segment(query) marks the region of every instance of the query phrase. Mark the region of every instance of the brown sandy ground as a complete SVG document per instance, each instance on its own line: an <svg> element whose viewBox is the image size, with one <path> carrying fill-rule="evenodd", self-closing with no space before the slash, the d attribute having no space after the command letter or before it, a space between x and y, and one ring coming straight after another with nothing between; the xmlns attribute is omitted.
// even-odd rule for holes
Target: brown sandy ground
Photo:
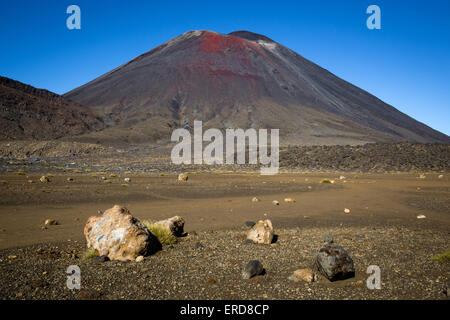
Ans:
<svg viewBox="0 0 450 320"><path fill-rule="evenodd" d="M437 173L426 174L423 180L416 174L345 174L345 179L339 180L340 173L315 174L283 173L273 176L260 176L258 172L246 173L191 173L188 182L178 182L174 174L161 175L157 174L107 176L111 183L105 183L98 175L70 173L74 181L66 182L67 175L55 175L48 184L39 183L40 174L17 175L12 173L1 175L0 192L0 297L4 299L50 299L93 298L116 299L347 299L446 299L450 272L449 263L433 261L432 257L447 250L450 236L450 181L447 174L440 180ZM107 262L99 265L79 258L85 248L82 230L87 217L118 203L127 206L135 216L141 219L160 219L179 214L185 218L188 236L139 263ZM337 243L347 249L355 261L356 278L332 283L322 278L317 283L291 282L287 278L296 269L311 266L326 234L332 235ZM274 245L246 245L244 221L266 218L272 219L278 239ZM267 274L247 281L240 278L240 269L251 259L261 260ZM74 263L82 269L82 291L66 289L66 268ZM367 267L373 264L381 267L383 284L381 290L368 290L365 284ZM41 229L46 218L56 219L60 224ZM324 178L334 179L336 184L319 183ZM292 205L282 200L288 196L297 200ZM122 186L125 176L132 177L128 186ZM253 196L259 197L261 202L251 202ZM279 200L280 206L274 206L271 200ZM344 208L350 208L350 214L344 214ZM416 219L422 213L426 219Z"/></svg>

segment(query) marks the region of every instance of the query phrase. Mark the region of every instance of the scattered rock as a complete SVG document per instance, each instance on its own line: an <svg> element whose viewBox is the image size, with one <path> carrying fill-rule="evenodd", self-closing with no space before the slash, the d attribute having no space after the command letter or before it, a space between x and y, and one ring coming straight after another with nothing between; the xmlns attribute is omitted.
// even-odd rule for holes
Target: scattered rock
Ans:
<svg viewBox="0 0 450 320"><path fill-rule="evenodd" d="M274 200L272 201L273 205L279 205L279 202L276 200Z"/></svg>
<svg viewBox="0 0 450 320"><path fill-rule="evenodd" d="M41 184L42 183L46 183L50 182L50 179L48 177L44 176L43 175L40 179Z"/></svg>
<svg viewBox="0 0 450 320"><path fill-rule="evenodd" d="M249 279L255 276L262 274L264 271L263 265L257 260L252 260L246 265L242 271L242 278L245 279Z"/></svg>
<svg viewBox="0 0 450 320"><path fill-rule="evenodd" d="M160 248L160 243L140 221L131 215L131 213L124 207L117 205L107 210L101 216L91 216L86 223L84 230L84 234L86 238L88 248L92 247L98 251L100 255L106 255L111 260L118 260L122 261L131 260L135 260L137 256L147 254Z"/></svg>
<svg viewBox="0 0 450 320"><path fill-rule="evenodd" d="M107 255L100 255L102 256L98 256L91 259L92 262L95 263L102 263L106 262L110 260Z"/></svg>
<svg viewBox="0 0 450 320"><path fill-rule="evenodd" d="M284 201L288 203L294 203L297 201L295 199L291 198L285 198Z"/></svg>
<svg viewBox="0 0 450 320"><path fill-rule="evenodd" d="M182 236L184 233L184 225L185 223L183 218L179 216L175 216L170 218L156 222L155 221L154 225L158 225L163 227L169 230L174 235L178 237Z"/></svg>
<svg viewBox="0 0 450 320"><path fill-rule="evenodd" d="M317 275L310 269L299 269L294 271L293 275L297 278L304 281L312 283L311 282L317 281Z"/></svg>
<svg viewBox="0 0 450 320"><path fill-rule="evenodd" d="M203 247L204 246L200 243L202 242L196 242L194 246L195 249L202 249Z"/></svg>
<svg viewBox="0 0 450 320"><path fill-rule="evenodd" d="M325 242L330 244L334 242L334 240L330 235L326 235L325 238Z"/></svg>
<svg viewBox="0 0 450 320"><path fill-rule="evenodd" d="M245 224L245 226L249 227L253 227L256 223L252 221L247 221L243 224Z"/></svg>
<svg viewBox="0 0 450 320"><path fill-rule="evenodd" d="M341 280L353 277L355 273L353 261L345 250L340 246L336 244L327 242L320 248L318 254L316 258L315 266L318 270L321 273L328 279L331 281Z"/></svg>
<svg viewBox="0 0 450 320"><path fill-rule="evenodd" d="M418 214L417 219L424 219L427 217L424 215L419 215Z"/></svg>
<svg viewBox="0 0 450 320"><path fill-rule="evenodd" d="M141 255L139 256L134 260L137 262L142 262L144 259L145 258Z"/></svg>
<svg viewBox="0 0 450 320"><path fill-rule="evenodd" d="M350 209L346 208L344 209L344 213L349 214L350 213Z"/></svg>
<svg viewBox="0 0 450 320"><path fill-rule="evenodd" d="M187 173L180 173L178 176L178 181L186 181L188 180L188 176Z"/></svg>
<svg viewBox="0 0 450 320"><path fill-rule="evenodd" d="M56 225L58 225L58 222L56 220L52 219L46 219L44 223L45 226Z"/></svg>
<svg viewBox="0 0 450 320"><path fill-rule="evenodd" d="M299 282L301 280L292 274L288 277L288 280L295 282Z"/></svg>
<svg viewBox="0 0 450 320"><path fill-rule="evenodd" d="M264 244L271 244L274 236L273 229L273 227L271 221L267 219L267 220L263 221L261 220L252 227L247 234L247 239L253 241L253 243Z"/></svg>

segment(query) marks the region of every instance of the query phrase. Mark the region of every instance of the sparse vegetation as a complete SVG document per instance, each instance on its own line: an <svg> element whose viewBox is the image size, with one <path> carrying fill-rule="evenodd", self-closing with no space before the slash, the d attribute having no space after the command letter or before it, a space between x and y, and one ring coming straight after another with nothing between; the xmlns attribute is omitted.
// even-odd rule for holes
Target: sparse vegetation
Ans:
<svg viewBox="0 0 450 320"><path fill-rule="evenodd" d="M128 187L130 185L126 184L122 184L121 186L124 187Z"/></svg>
<svg viewBox="0 0 450 320"><path fill-rule="evenodd" d="M91 247L91 248L86 249L82 254L81 257L83 260L90 260L94 258L95 257L99 256L99 255L98 251Z"/></svg>
<svg viewBox="0 0 450 320"><path fill-rule="evenodd" d="M450 250L447 250L447 251L443 253L433 257L432 260L440 262L450 262Z"/></svg>
<svg viewBox="0 0 450 320"><path fill-rule="evenodd" d="M170 245L175 244L177 240L175 236L167 229L159 225L152 224L151 222L147 221L143 221L143 223L152 234L158 238L159 242L163 245Z"/></svg>
<svg viewBox="0 0 450 320"><path fill-rule="evenodd" d="M18 175L25 175L25 172L23 170L19 170L15 173Z"/></svg>
<svg viewBox="0 0 450 320"><path fill-rule="evenodd" d="M117 177L117 175L115 174L110 174L110 177L113 178Z"/></svg>
<svg viewBox="0 0 450 320"><path fill-rule="evenodd" d="M331 183L331 180L327 179L323 179L322 178L321 183Z"/></svg>

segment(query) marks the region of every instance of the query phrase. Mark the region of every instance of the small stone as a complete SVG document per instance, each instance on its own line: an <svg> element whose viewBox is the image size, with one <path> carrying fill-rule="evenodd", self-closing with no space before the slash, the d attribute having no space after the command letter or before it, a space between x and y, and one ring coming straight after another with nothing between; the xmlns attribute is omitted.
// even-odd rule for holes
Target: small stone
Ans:
<svg viewBox="0 0 450 320"><path fill-rule="evenodd" d="M50 179L48 177L44 176L43 175L40 179L41 184L42 183L46 183L50 182Z"/></svg>
<svg viewBox="0 0 450 320"><path fill-rule="evenodd" d="M274 236L272 224L270 220L267 219L263 221L261 220L257 222L248 232L247 234L247 238L255 243L262 244L271 244Z"/></svg>
<svg viewBox="0 0 450 320"><path fill-rule="evenodd" d="M252 202L258 202L261 200L259 198L255 197L253 199L252 197Z"/></svg>
<svg viewBox="0 0 450 320"><path fill-rule="evenodd" d="M9 254L8 259L15 259L18 257L14 255L10 255Z"/></svg>
<svg viewBox="0 0 450 320"><path fill-rule="evenodd" d="M295 282L299 282L301 280L292 274L288 277L288 280Z"/></svg>
<svg viewBox="0 0 450 320"><path fill-rule="evenodd" d="M139 256L134 260L137 262L141 262L145 259L144 258L141 254L141 256Z"/></svg>
<svg viewBox="0 0 450 320"><path fill-rule="evenodd" d="M346 177L342 175L338 178L341 180L347 179L346 178Z"/></svg>
<svg viewBox="0 0 450 320"><path fill-rule="evenodd" d="M255 276L259 275L263 273L264 269L261 263L257 260L252 260L245 266L242 272L242 275L243 279L249 279Z"/></svg>
<svg viewBox="0 0 450 320"><path fill-rule="evenodd" d="M128 183L131 182L131 178L127 178L129 177L125 178L124 177L124 181Z"/></svg>
<svg viewBox="0 0 450 320"><path fill-rule="evenodd" d="M186 181L188 180L188 176L187 173L180 173L178 176L178 181Z"/></svg>
<svg viewBox="0 0 450 320"><path fill-rule="evenodd" d="M179 216L175 216L170 218L156 222L155 221L154 225L158 225L168 230L175 236L179 237L183 235L184 231L184 226L185 222L183 218Z"/></svg>
<svg viewBox="0 0 450 320"><path fill-rule="evenodd" d="M333 238L329 235L326 235L325 237L325 241L326 243L330 243L330 244L334 242Z"/></svg>
<svg viewBox="0 0 450 320"><path fill-rule="evenodd" d="M444 174L443 176L442 174L438 176L438 179L443 179L444 178Z"/></svg>
<svg viewBox="0 0 450 320"><path fill-rule="evenodd" d="M94 263L102 263L106 262L110 260L107 255L103 255L95 257L90 260Z"/></svg>
<svg viewBox="0 0 450 320"><path fill-rule="evenodd" d="M249 227L253 227L256 223L252 221L247 221L243 224L245 224L245 226Z"/></svg>
<svg viewBox="0 0 450 320"><path fill-rule="evenodd" d="M294 203L297 201L295 199L291 198L285 198L284 201L288 203Z"/></svg>
<svg viewBox="0 0 450 320"><path fill-rule="evenodd" d="M417 219L424 219L427 217L424 215L419 215L418 214Z"/></svg>
<svg viewBox="0 0 450 320"><path fill-rule="evenodd" d="M344 213L349 214L350 213L350 209L346 208L344 209Z"/></svg>
<svg viewBox="0 0 450 320"><path fill-rule="evenodd" d="M276 200L274 200L272 201L273 205L279 205L279 202Z"/></svg>
<svg viewBox="0 0 450 320"><path fill-rule="evenodd" d="M314 272L310 269L297 269L299 270L295 270L293 275L297 278L307 282L313 282L317 280L317 277Z"/></svg>
<svg viewBox="0 0 450 320"><path fill-rule="evenodd" d="M421 179L425 179L426 178L425 174L420 174L419 177Z"/></svg>
<svg viewBox="0 0 450 320"><path fill-rule="evenodd" d="M52 219L47 219L46 221L45 219L44 225L47 226L53 225L57 225L59 224L56 220Z"/></svg>
<svg viewBox="0 0 450 320"><path fill-rule="evenodd" d="M200 243L202 242L196 242L194 246L195 249L202 249L203 247L204 246Z"/></svg>
<svg viewBox="0 0 450 320"><path fill-rule="evenodd" d="M75 180L74 179L70 177L69 176L66 180L67 182L71 182Z"/></svg>

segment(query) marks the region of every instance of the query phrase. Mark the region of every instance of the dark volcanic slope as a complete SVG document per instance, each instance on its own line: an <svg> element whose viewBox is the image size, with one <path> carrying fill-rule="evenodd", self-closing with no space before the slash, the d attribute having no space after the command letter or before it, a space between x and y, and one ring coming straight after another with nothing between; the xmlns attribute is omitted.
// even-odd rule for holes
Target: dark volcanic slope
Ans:
<svg viewBox="0 0 450 320"><path fill-rule="evenodd" d="M206 127L230 128L281 128L282 143L323 144L337 144L373 142L386 142L404 140L416 142L450 142L449 137L434 130L402 113L366 92L337 77L285 47L264 36L244 31L234 32L228 35L207 31L190 31L163 44L85 85L67 93L66 97L90 107L106 119L111 128L105 131L105 136L126 138L130 141L144 141L150 139L168 139L173 128L192 126L193 120L203 120Z"/></svg>
<svg viewBox="0 0 450 320"><path fill-rule="evenodd" d="M2 129L0 135L1 140L31 139L42 140L54 139L69 135L79 135L93 130L97 130L104 127L103 123L100 119L96 118L90 110L61 96L46 90L39 89L5 77L0 77L0 125Z"/></svg>

